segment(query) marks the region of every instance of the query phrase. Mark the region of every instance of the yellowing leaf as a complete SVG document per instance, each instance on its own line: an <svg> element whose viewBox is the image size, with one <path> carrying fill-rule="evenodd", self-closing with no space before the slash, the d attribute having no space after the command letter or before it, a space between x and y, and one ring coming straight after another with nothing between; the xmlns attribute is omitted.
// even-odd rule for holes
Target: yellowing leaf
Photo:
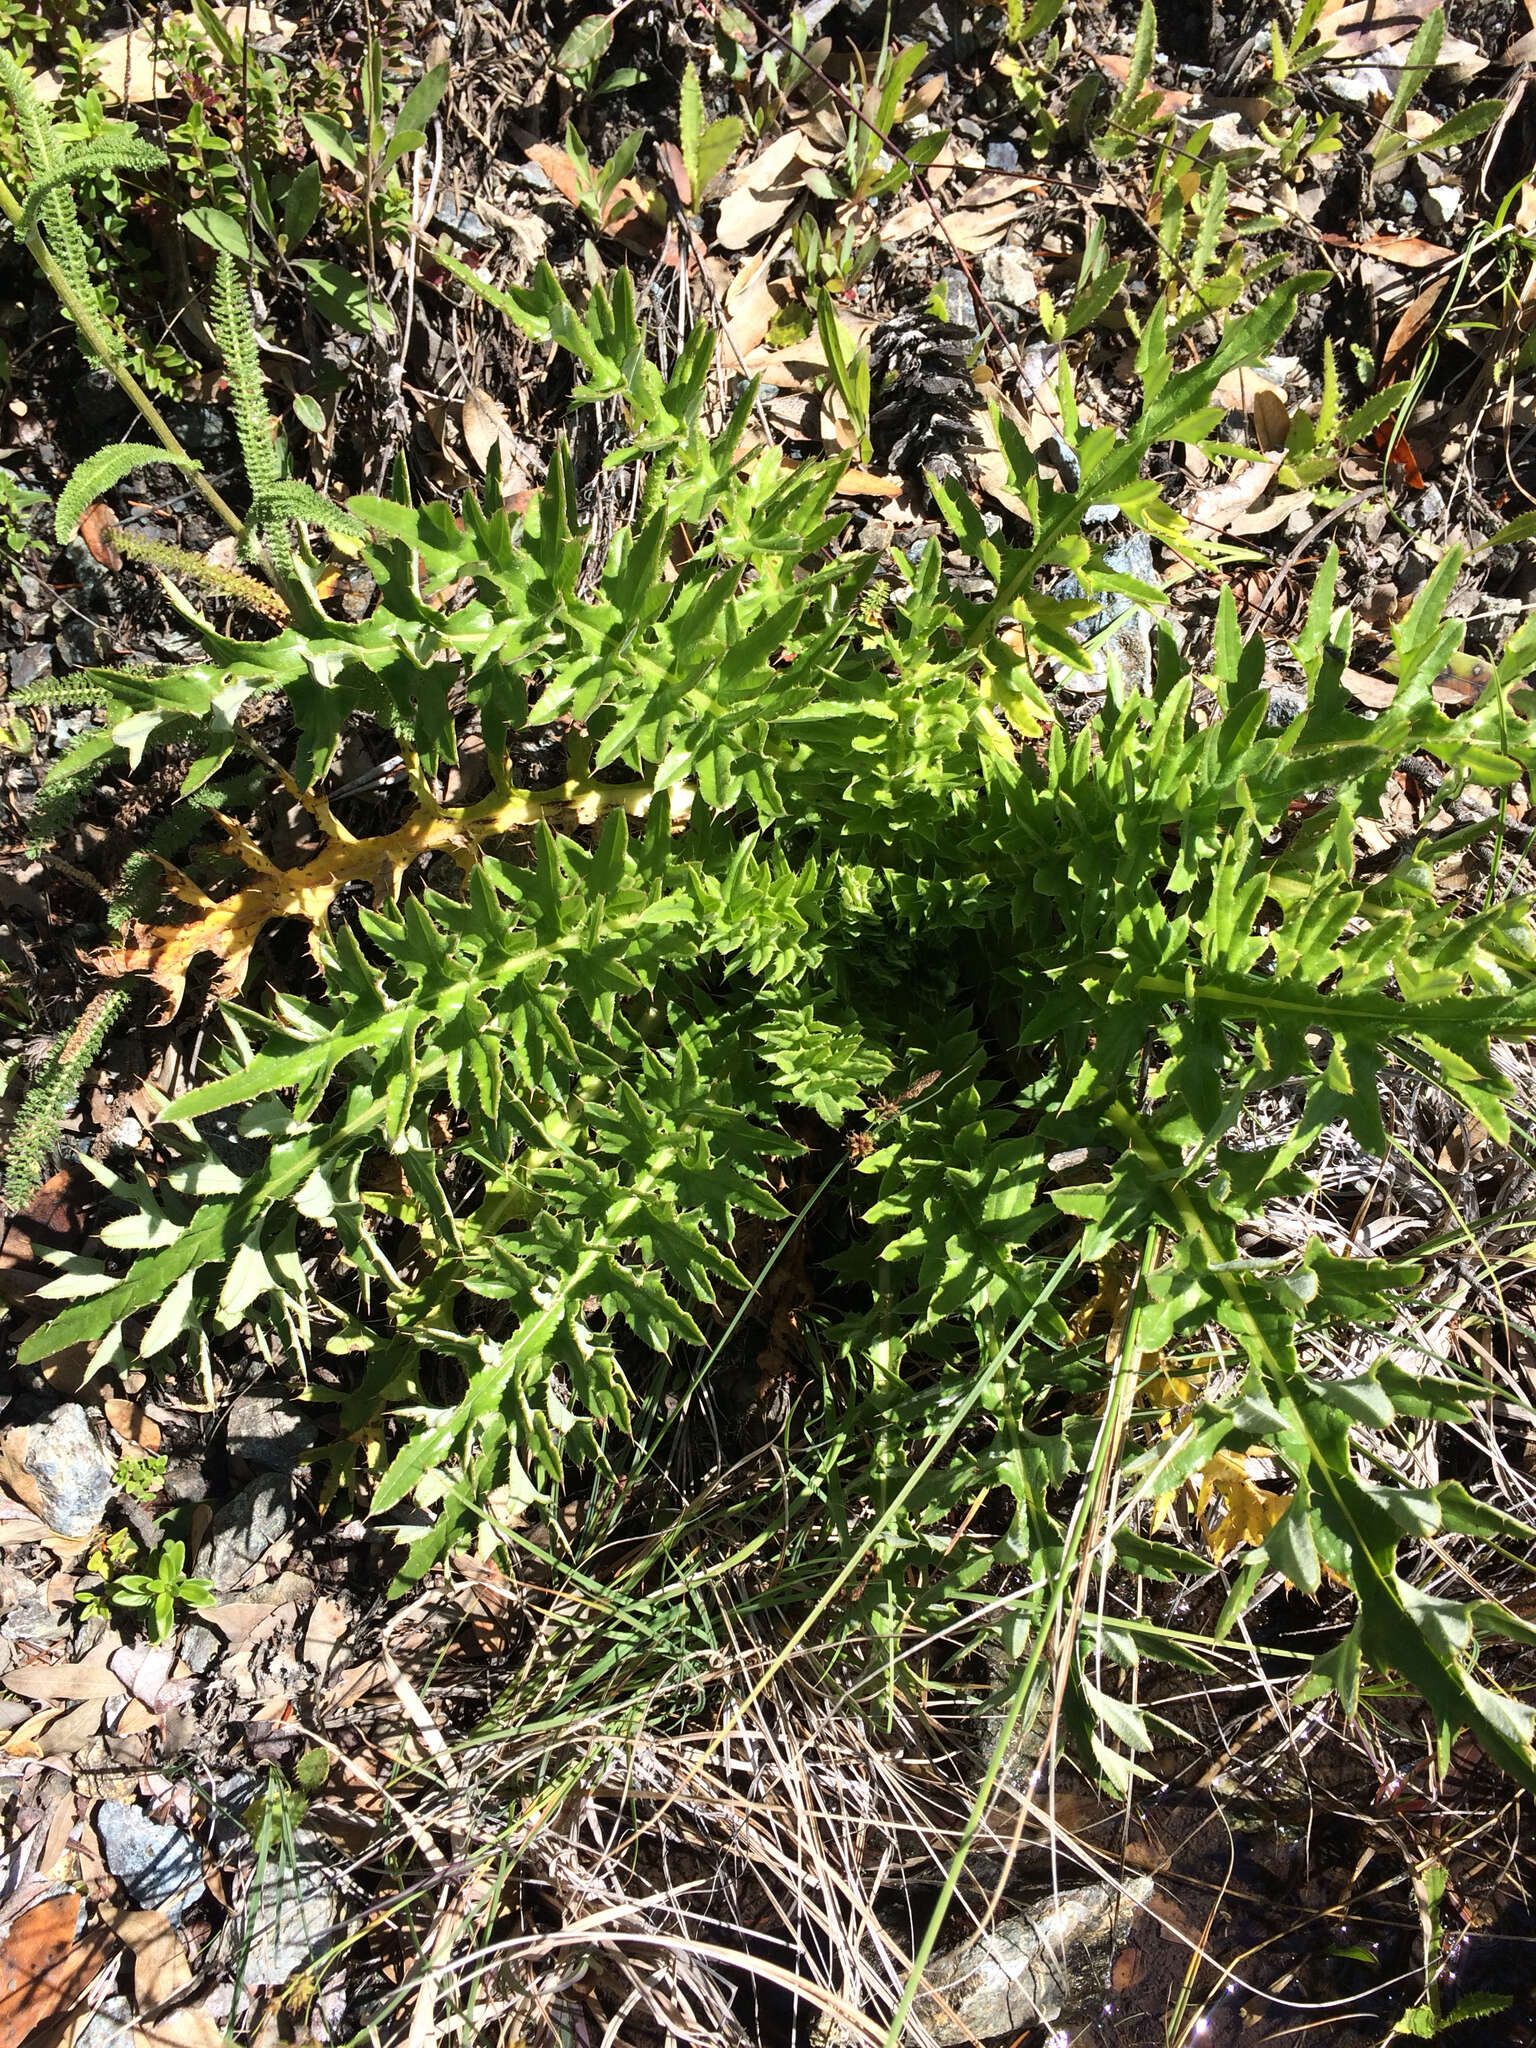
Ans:
<svg viewBox="0 0 1536 2048"><path fill-rule="evenodd" d="M186 976L200 955L212 954L222 962L210 988L217 1001L240 993L255 943L267 924L282 917L301 917L311 926L311 949L319 961L318 935L325 931L329 907L349 884L366 883L376 905L397 898L406 870L422 856L444 851L468 872L486 839L542 822L566 830L589 825L616 808L643 817L654 795L647 786L581 783L534 794L517 790L456 812L420 807L395 833L356 840L335 821L324 801L291 790L327 832L327 843L310 863L287 871L274 865L239 822L214 812L225 833L225 851L233 853L251 874L250 882L218 901L167 862L170 893L198 913L183 924L132 925L125 944L98 952L92 962L107 977L144 973L164 993L161 1021L174 1015L184 997ZM692 788L677 785L666 792L674 821L685 819L692 803Z"/></svg>
<svg viewBox="0 0 1536 2048"><path fill-rule="evenodd" d="M1211 1554L1219 1562L1235 1546L1261 1544L1290 1505L1291 1497L1257 1485L1249 1473L1254 1454L1238 1455L1220 1450L1209 1460L1201 1474L1195 1515L1201 1518L1214 1493L1224 1505L1220 1520L1206 1533Z"/></svg>

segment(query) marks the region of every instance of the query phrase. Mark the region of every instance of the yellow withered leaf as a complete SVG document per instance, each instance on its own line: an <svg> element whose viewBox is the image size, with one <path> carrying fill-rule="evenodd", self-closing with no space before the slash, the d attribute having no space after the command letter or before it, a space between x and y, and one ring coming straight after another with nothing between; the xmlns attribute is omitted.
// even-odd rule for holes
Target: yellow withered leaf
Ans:
<svg viewBox="0 0 1536 2048"><path fill-rule="evenodd" d="M326 832L325 845L311 861L292 870L276 867L239 823L216 812L227 845L251 878L219 901L166 862L170 893L197 913L180 924L133 924L124 944L98 952L92 962L108 978L142 972L166 997L157 1021L167 1022L182 1004L188 972L204 953L221 962L210 989L215 1000L236 996L243 986L254 945L267 924L283 917L302 917L311 927L310 946L317 959L329 908L343 890L357 881L369 885L375 905L397 897L406 871L420 857L443 851L468 872L485 841L542 822L564 831L593 824L613 809L643 817L654 794L647 786L580 783L540 792L512 791L455 812L422 805L392 834L357 840L336 822L324 800L291 790ZM685 785L665 792L675 824L685 820L694 793Z"/></svg>
<svg viewBox="0 0 1536 2048"><path fill-rule="evenodd" d="M1207 1534L1209 1549L1219 1563L1235 1546L1261 1544L1291 1504L1291 1497L1255 1483L1250 1470L1253 1454L1236 1455L1222 1449L1209 1460L1201 1472L1196 1512L1199 1521L1214 1494L1220 1497L1223 1513Z"/></svg>

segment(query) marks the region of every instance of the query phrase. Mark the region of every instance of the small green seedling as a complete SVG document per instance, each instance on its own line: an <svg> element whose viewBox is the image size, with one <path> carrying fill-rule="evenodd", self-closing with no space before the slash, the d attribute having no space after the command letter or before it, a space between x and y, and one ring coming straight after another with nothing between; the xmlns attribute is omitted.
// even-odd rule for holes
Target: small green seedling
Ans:
<svg viewBox="0 0 1536 2048"><path fill-rule="evenodd" d="M148 1503L159 1493L164 1483L168 1461L164 1455L129 1452L120 1459L113 1475L114 1486L137 1501Z"/></svg>
<svg viewBox="0 0 1536 2048"><path fill-rule="evenodd" d="M214 1604L216 1595L209 1581L185 1575L185 1545L177 1539L167 1542L155 1558L153 1572L126 1574L107 1589L107 1597L115 1607L150 1609L150 1634L154 1641L164 1640L175 1626L177 1605L200 1608Z"/></svg>

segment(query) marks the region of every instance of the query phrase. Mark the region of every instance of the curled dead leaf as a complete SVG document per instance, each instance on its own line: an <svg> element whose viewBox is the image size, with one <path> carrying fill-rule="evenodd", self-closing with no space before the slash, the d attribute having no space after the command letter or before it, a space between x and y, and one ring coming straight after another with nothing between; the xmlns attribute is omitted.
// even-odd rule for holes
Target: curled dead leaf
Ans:
<svg viewBox="0 0 1536 2048"><path fill-rule="evenodd" d="M80 520L78 531L93 559L115 572L122 569L123 561L109 537L118 522L110 507L99 501L87 508Z"/></svg>
<svg viewBox="0 0 1536 2048"><path fill-rule="evenodd" d="M499 450L501 477L514 488L524 488L527 481L516 463L513 427L504 407L489 392L474 388L464 400L461 410L460 427L466 448L481 474L486 474L492 450Z"/></svg>
<svg viewBox="0 0 1536 2048"><path fill-rule="evenodd" d="M180 1995L193 1982L193 1974L177 1930L164 1912L157 1909L125 1910L106 1905L101 1908L102 1916L114 1935L134 1956L134 2000L141 2012L151 2011Z"/></svg>
<svg viewBox="0 0 1536 2048"><path fill-rule="evenodd" d="M1325 0L1317 24L1317 35L1326 46L1329 59L1360 58L1403 42L1411 42L1432 9L1435 0Z"/></svg>
<svg viewBox="0 0 1536 2048"><path fill-rule="evenodd" d="M161 1426L149 1416L141 1404L118 1398L107 1398L102 1401L102 1410L108 1422L119 1437L151 1455L159 1450L162 1439Z"/></svg>
<svg viewBox="0 0 1536 2048"><path fill-rule="evenodd" d="M1225 532L1235 518L1251 509L1269 486L1279 466L1279 455L1271 455L1261 460L1241 462L1223 479L1196 492L1184 510L1187 521L1198 537Z"/></svg>
<svg viewBox="0 0 1536 2048"><path fill-rule="evenodd" d="M1262 388L1255 392L1253 407L1253 422L1258 445L1261 451L1267 454L1278 452L1284 449L1291 425L1290 413L1282 396L1273 388Z"/></svg>

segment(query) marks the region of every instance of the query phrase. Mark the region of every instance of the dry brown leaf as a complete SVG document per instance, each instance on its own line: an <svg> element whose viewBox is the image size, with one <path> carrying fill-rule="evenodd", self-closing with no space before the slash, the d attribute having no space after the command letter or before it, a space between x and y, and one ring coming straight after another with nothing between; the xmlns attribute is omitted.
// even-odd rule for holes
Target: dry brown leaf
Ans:
<svg viewBox="0 0 1536 2048"><path fill-rule="evenodd" d="M605 205L602 221L603 231L643 249L651 247L651 238L644 228L656 210L665 219L665 207L659 196L631 176L620 180ZM586 181L569 153L555 145L538 142L527 145L525 154L569 203L579 208Z"/></svg>
<svg viewBox="0 0 1536 2048"><path fill-rule="evenodd" d="M184 1667L181 1676L172 1677L177 1651L172 1643L150 1645L128 1645L116 1650L109 1661L112 1673L121 1680L137 1701L153 1714L162 1714L185 1701L191 1690L191 1680Z"/></svg>
<svg viewBox="0 0 1536 2048"><path fill-rule="evenodd" d="M43 1253L50 1249L75 1250L84 1238L94 1185L76 1160L49 1177L22 1210L0 1221L0 1302L19 1307L28 1304L41 1286L57 1275L43 1261ZM78 1391L83 1380L63 1390L66 1399Z"/></svg>
<svg viewBox="0 0 1536 2048"><path fill-rule="evenodd" d="M185 2007L149 2022L137 2020L134 2029L134 2048L225 2048L226 2037L223 2029L204 2006Z"/></svg>
<svg viewBox="0 0 1536 2048"><path fill-rule="evenodd" d="M41 1902L13 1920L0 1945L0 2048L18 2048L34 2031L73 2012L106 1960L111 1945L103 1929L92 1926L82 1936L76 1933L81 1901L73 1891Z"/></svg>
<svg viewBox="0 0 1536 2048"><path fill-rule="evenodd" d="M1181 110L1191 104L1195 96L1188 92L1159 88L1150 84L1143 88L1143 96L1154 96L1158 102L1155 118L1159 120L1170 119ZM1130 58L1124 55L1087 52L1091 59L1109 78L1122 87L1127 83L1130 73Z"/></svg>
<svg viewBox="0 0 1536 2048"><path fill-rule="evenodd" d="M111 534L118 522L110 507L99 501L88 507L79 522L79 533L93 559L114 572L122 570L123 560L111 540Z"/></svg>
<svg viewBox="0 0 1536 2048"><path fill-rule="evenodd" d="M64 1540L53 1538L45 1523L37 1516L9 1501L0 1500L0 1549L41 1544Z"/></svg>
<svg viewBox="0 0 1536 2048"><path fill-rule="evenodd" d="M18 1697L44 1705L97 1700L103 1701L123 1696L129 1690L124 1681L108 1668L109 1660L121 1646L118 1638L112 1635L85 1658L75 1663L32 1663L10 1670L5 1676L5 1686Z"/></svg>
<svg viewBox="0 0 1536 2048"><path fill-rule="evenodd" d="M195 26L190 15L173 13L155 26L143 26L106 38L92 50L89 60L97 75L104 99L110 104L147 104L178 91L178 74L160 55L166 21ZM234 4L212 9L238 40L261 40L276 48L291 38L292 30L277 21L265 7ZM51 102L59 97L63 86L56 73L46 72L34 81L39 98Z"/></svg>
<svg viewBox="0 0 1536 2048"><path fill-rule="evenodd" d="M102 1400L102 1409L106 1419L119 1436L147 1454L154 1454L159 1450L162 1439L161 1426L148 1415L142 1404L113 1397Z"/></svg>
<svg viewBox="0 0 1536 2048"><path fill-rule="evenodd" d="M944 216L942 225L950 243L964 254L982 253L1003 241L1014 222L1021 217L1024 208L1012 203L983 210L961 209Z"/></svg>
<svg viewBox="0 0 1536 2048"><path fill-rule="evenodd" d="M64 1860L78 1819L77 1801L74 1793L66 1793L55 1805L49 1817L35 1867L37 1879L44 1881L53 1878Z"/></svg>
<svg viewBox="0 0 1536 2048"><path fill-rule="evenodd" d="M1321 238L1327 243L1350 247L1365 255L1407 268L1426 268L1454 258L1454 251L1416 236L1381 234L1350 243L1346 238L1325 235Z"/></svg>
<svg viewBox="0 0 1536 2048"><path fill-rule="evenodd" d="M1267 489L1279 466L1279 456L1271 456L1262 460L1241 462L1229 476L1196 492L1184 509L1186 519L1198 537L1224 532L1234 518L1250 510Z"/></svg>
<svg viewBox="0 0 1536 2048"><path fill-rule="evenodd" d="M492 449L500 451L502 475L506 476L513 460L513 429L505 410L490 393L474 388L462 403L460 425L465 445L481 474L486 473Z"/></svg>
<svg viewBox="0 0 1536 2048"><path fill-rule="evenodd" d="M1460 674L1449 667L1440 672L1432 685L1432 694L1437 704L1448 710L1462 709L1476 703L1494 679L1494 669L1485 660L1471 660Z"/></svg>
<svg viewBox="0 0 1536 2048"><path fill-rule="evenodd" d="M218 1630L232 1650L257 1645L282 1628L293 1624L297 1618L297 1607L292 1603L274 1603L251 1600L228 1601L199 1611L199 1621Z"/></svg>
<svg viewBox="0 0 1536 2048"><path fill-rule="evenodd" d="M119 1910L107 1904L100 1909L113 1934L134 1956L134 2001L141 2011L153 2009L182 1994L193 1981L193 1974L178 1932L165 1913L157 1909Z"/></svg>
<svg viewBox="0 0 1536 2048"><path fill-rule="evenodd" d="M1354 700L1370 709L1381 710L1389 708L1395 700L1398 684L1393 680L1371 675L1347 667L1342 670L1340 678L1343 687Z"/></svg>
<svg viewBox="0 0 1536 2048"><path fill-rule="evenodd" d="M1424 287L1410 303L1396 323L1388 339L1382 361L1380 384L1386 385L1396 381L1400 370L1406 367L1420 336L1440 299L1451 281L1447 276L1436 279Z"/></svg>
<svg viewBox="0 0 1536 2048"><path fill-rule="evenodd" d="M725 316L724 332L728 348L742 358L762 344L775 317L794 298L793 287L787 279L767 277L768 264L765 255L750 260L724 297Z"/></svg>
<svg viewBox="0 0 1536 2048"><path fill-rule="evenodd" d="M1270 532L1299 512L1310 510L1312 503L1311 492L1305 490L1283 493L1254 511L1239 513L1229 519L1224 530L1238 538Z"/></svg>
<svg viewBox="0 0 1536 2048"><path fill-rule="evenodd" d="M267 924L281 917L303 917L316 935L324 931L330 903L352 882L367 883L376 902L396 897L405 871L422 855L445 851L466 870L475 863L482 841L541 821L558 830L590 825L614 809L644 817L653 798L650 790L614 784L574 791L565 799L555 790L536 797L521 791L456 812L416 813L393 834L362 840L347 835L318 799L306 803L331 836L313 862L291 870L280 869L262 852L244 826L218 812L212 813L226 833L226 845L254 878L219 902L167 863L171 894L199 912L188 923L162 926L134 924L123 946L105 949L92 957L97 970L111 978L144 973L163 993L162 1021L174 1015L184 995L187 973L202 954L214 954L222 963L209 991L213 999L233 998L242 987L256 940ZM679 785L667 793L674 820L687 816L693 792Z"/></svg>
<svg viewBox="0 0 1536 2048"><path fill-rule="evenodd" d="M1435 0L1325 0L1317 25L1318 38L1332 45L1327 54L1330 59L1363 57L1399 43L1411 42L1435 4Z"/></svg>
<svg viewBox="0 0 1536 2048"><path fill-rule="evenodd" d="M55 1710L49 1709L29 1717L17 1726L7 1731L0 1741L0 1753L13 1759L38 1760L44 1756L41 1740L55 1717Z"/></svg>
<svg viewBox="0 0 1536 2048"><path fill-rule="evenodd" d="M990 407L987 416L978 422L980 445L972 452L971 465L978 487L996 503L1018 516L1027 520L1030 516L1028 508L1011 488L1011 474L997 434ZM1008 408L1011 417L1017 420L1012 408Z"/></svg>
<svg viewBox="0 0 1536 2048"><path fill-rule="evenodd" d="M1291 427L1291 416L1283 397L1273 389L1261 388L1255 392L1253 406L1253 422L1258 445L1261 451L1268 454L1283 450Z"/></svg>
<svg viewBox="0 0 1536 2048"><path fill-rule="evenodd" d="M828 156L799 129L790 129L735 172L720 204L714 239L725 249L740 250L775 226L804 193L803 170L826 161Z"/></svg>
<svg viewBox="0 0 1536 2048"><path fill-rule="evenodd" d="M911 201L894 212L880 226L880 238L882 245L896 244L926 232L937 232L937 216L934 206L926 199L919 198Z"/></svg>
<svg viewBox="0 0 1536 2048"><path fill-rule="evenodd" d="M315 1671L320 1682L325 1682L335 1660L338 1647L345 1642L352 1625L352 1612L346 1604L329 1596L323 1596L315 1601L306 1626L302 1649L303 1658Z"/></svg>
<svg viewBox="0 0 1536 2048"><path fill-rule="evenodd" d="M1264 390L1283 400L1282 386L1256 370L1242 368L1226 372L1218 381L1212 393L1214 402L1249 419L1252 415L1257 394Z"/></svg>

